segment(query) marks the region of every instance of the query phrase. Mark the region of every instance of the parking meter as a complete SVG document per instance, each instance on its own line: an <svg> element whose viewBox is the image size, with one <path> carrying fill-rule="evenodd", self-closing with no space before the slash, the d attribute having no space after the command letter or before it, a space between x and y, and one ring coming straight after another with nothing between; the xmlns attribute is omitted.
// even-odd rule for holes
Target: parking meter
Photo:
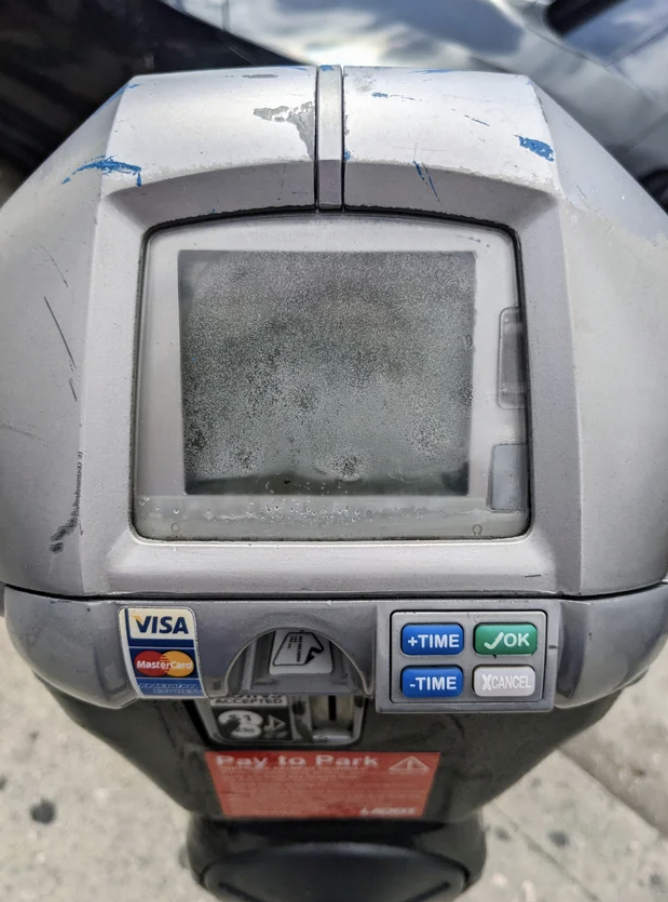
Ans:
<svg viewBox="0 0 668 902"><path fill-rule="evenodd" d="M193 814L187 847L194 875L213 895L263 901L454 899L476 880L485 861L480 809L558 745L602 716L621 689L645 673L668 632L668 411L667 218L627 173L551 100L523 77L442 71L295 67L139 77L99 110L18 191L0 213L0 566L6 623L16 648L75 720L113 746Z"/></svg>

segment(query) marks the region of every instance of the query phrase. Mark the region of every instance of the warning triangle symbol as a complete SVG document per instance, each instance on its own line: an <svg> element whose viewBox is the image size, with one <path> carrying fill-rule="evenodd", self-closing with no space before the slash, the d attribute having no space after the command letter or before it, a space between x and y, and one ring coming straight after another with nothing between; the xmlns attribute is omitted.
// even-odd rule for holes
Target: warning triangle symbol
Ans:
<svg viewBox="0 0 668 902"><path fill-rule="evenodd" d="M409 756L396 764L389 768L389 772L410 772L414 773L419 772L429 772L430 768L417 758L413 756Z"/></svg>

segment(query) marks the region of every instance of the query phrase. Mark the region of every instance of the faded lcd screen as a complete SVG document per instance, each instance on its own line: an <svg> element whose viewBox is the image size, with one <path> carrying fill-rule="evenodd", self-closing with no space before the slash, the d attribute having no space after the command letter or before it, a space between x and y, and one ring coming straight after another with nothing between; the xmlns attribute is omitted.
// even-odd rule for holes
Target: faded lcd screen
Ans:
<svg viewBox="0 0 668 902"><path fill-rule="evenodd" d="M475 282L475 258L471 253L303 253L184 251L179 254L179 290L185 480L188 495L466 495L471 412Z"/></svg>

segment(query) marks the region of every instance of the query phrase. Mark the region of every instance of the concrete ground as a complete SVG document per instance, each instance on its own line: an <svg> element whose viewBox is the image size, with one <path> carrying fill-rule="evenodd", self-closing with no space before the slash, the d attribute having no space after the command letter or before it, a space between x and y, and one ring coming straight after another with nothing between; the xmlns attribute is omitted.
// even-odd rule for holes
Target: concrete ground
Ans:
<svg viewBox="0 0 668 902"><path fill-rule="evenodd" d="M0 657L3 679L0 685L0 902L147 902L196 902L210 898L194 885L185 864L183 843L186 815L145 778L112 751L71 723L14 652L0 619ZM668 650L644 680L626 692L604 721L550 757L486 810L490 858L481 882L466 896L467 902L657 902L668 897ZM17 183L16 177L0 164L0 203Z"/></svg>

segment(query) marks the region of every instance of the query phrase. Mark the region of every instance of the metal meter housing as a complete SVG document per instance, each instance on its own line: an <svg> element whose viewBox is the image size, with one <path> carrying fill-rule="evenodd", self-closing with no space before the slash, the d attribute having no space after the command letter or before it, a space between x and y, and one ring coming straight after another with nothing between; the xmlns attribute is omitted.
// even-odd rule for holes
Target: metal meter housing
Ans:
<svg viewBox="0 0 668 902"><path fill-rule="evenodd" d="M270 629L313 629L345 651L381 711L441 710L446 700L412 700L400 690L401 627L416 621L464 623L472 644L476 623L526 623L540 629L540 687L522 699L477 698L467 669L467 693L451 710L540 710L582 703L617 690L644 671L665 640L668 618L668 477L664 460L668 439L668 306L668 220L611 157L548 97L524 77L442 71L295 67L137 77L95 114L32 176L0 213L0 382L3 392L0 432L0 567L8 625L18 647L47 682L94 703L119 708L135 699L118 640L118 610L132 604L185 604L196 613L203 680L207 695L226 694L225 676L245 646ZM270 253L292 226L301 239L340 249L356 230L399 252L391 231L402 228L414 250L447 234L479 262L479 286L511 296L493 299L500 315L507 307L520 309L528 380L527 420L530 519L507 532L373 536L247 535L167 534L141 527L135 507L138 480L169 482L175 471L164 463L175 447L167 400L174 348L167 334L152 350L168 381L152 380L143 343L151 313L148 297L151 267L161 246L202 250L211 236L249 234ZM276 225L274 244L262 237Z"/></svg>

